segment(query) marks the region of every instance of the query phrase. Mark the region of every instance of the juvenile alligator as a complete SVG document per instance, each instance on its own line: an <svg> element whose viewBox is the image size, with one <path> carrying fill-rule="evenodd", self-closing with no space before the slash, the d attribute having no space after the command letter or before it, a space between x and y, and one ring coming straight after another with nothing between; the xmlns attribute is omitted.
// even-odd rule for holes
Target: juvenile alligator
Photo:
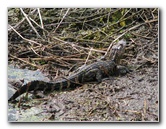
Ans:
<svg viewBox="0 0 166 129"><path fill-rule="evenodd" d="M118 46L113 48L116 48L111 51L115 54L113 54L112 60L108 61L99 61L86 66L76 73L59 81L53 82L46 82L38 80L32 81L24 85L19 89L15 92L15 94L7 101L11 101L14 100L19 96L24 93L31 91L47 91L51 92L52 91L56 91L68 89L73 89L77 87L81 86L86 83L91 82L97 81L99 83L101 82L103 78L116 75L122 74L128 72L128 70L124 67L118 67L115 62L116 62L115 59L119 58L119 53L124 49L125 45L123 44L118 44Z"/></svg>

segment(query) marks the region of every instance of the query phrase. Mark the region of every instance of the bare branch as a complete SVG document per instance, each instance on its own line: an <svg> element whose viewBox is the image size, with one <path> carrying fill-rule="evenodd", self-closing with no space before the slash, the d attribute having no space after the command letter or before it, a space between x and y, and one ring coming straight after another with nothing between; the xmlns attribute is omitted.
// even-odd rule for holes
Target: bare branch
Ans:
<svg viewBox="0 0 166 129"><path fill-rule="evenodd" d="M27 14L24 12L22 8L20 8L21 11L25 17L29 24L35 32L39 38L40 37L41 37L37 31L34 27L29 19Z"/></svg>

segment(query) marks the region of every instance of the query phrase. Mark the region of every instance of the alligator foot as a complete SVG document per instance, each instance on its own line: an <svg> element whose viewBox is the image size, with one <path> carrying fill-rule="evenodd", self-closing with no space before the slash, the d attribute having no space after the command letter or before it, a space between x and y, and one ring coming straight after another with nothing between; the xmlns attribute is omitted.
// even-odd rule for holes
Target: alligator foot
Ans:
<svg viewBox="0 0 166 129"><path fill-rule="evenodd" d="M117 72L118 70L117 74L120 75L124 75L132 71L127 68L128 67L122 66L117 66Z"/></svg>

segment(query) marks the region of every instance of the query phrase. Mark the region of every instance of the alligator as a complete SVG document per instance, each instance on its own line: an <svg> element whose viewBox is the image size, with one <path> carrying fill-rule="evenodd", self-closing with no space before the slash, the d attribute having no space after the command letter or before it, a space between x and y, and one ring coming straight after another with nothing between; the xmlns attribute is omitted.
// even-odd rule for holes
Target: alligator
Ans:
<svg viewBox="0 0 166 129"><path fill-rule="evenodd" d="M110 53L112 59L107 61L103 60L100 60L89 65L85 66L80 70L72 75L68 77L63 77L61 80L53 82L47 82L39 80L35 80L28 83L24 85L14 93L14 95L7 101L13 101L18 97L24 93L31 91L41 91L45 92L50 91L48 92L56 91L60 91L70 89L74 89L83 85L90 82L95 82L99 83L102 82L102 79L107 77L114 76L127 73L128 71L128 69L126 67L120 66L117 65L117 60L120 56L124 50L126 43L125 45L124 41L119 41L118 44L113 46L111 54Z"/></svg>

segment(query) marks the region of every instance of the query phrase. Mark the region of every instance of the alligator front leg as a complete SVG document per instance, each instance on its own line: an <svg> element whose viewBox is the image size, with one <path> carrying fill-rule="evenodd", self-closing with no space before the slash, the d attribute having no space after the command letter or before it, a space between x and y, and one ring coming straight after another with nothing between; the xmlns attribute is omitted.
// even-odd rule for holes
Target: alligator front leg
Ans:
<svg viewBox="0 0 166 129"><path fill-rule="evenodd" d="M121 65L117 66L117 75L124 75L130 72L130 71L127 67L123 66L119 66Z"/></svg>

